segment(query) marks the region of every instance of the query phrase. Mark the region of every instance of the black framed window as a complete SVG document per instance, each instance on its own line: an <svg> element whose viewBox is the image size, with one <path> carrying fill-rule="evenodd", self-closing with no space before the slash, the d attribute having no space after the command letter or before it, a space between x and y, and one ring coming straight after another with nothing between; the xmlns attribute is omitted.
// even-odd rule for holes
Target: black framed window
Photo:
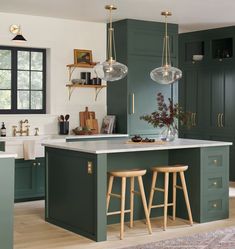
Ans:
<svg viewBox="0 0 235 249"><path fill-rule="evenodd" d="M0 46L0 113L13 114L20 114L27 113L29 114L46 113L46 49L27 48L15 47Z"/></svg>

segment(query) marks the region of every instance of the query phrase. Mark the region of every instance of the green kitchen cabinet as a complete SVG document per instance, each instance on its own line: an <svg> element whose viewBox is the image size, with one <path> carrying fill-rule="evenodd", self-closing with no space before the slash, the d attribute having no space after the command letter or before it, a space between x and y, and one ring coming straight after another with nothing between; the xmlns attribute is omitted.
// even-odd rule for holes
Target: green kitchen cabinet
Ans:
<svg viewBox="0 0 235 249"><path fill-rule="evenodd" d="M1 141L0 144L0 151L5 151L5 142Z"/></svg>
<svg viewBox="0 0 235 249"><path fill-rule="evenodd" d="M28 160L26 161L22 159L17 159L15 165L15 201L44 197L45 172L44 174L45 167L44 158L38 158L35 160Z"/></svg>
<svg viewBox="0 0 235 249"><path fill-rule="evenodd" d="M151 113L156 110L157 106L156 97L158 92L162 92L166 99L176 95L177 84L173 86L171 85L164 86L152 81L150 77L150 72L155 68L161 66L162 60L162 49L164 30L164 24L160 23L127 19L120 21L114 22L116 51L117 51L117 61L126 64L128 67L128 75L122 80L108 83L107 92L107 112L111 115L116 115L117 119L116 133L127 133L131 135L138 134L144 135L153 134L159 134L159 130L151 126L144 121L140 120L140 116ZM173 24L169 24L170 46L173 66L177 66L178 50L178 25Z"/></svg>
<svg viewBox="0 0 235 249"><path fill-rule="evenodd" d="M186 111L191 112L193 121L191 131L187 131L184 127L180 127L179 137L208 139L215 140L217 138L221 141L235 141L235 114L234 109L235 97L235 71L234 67L235 59L234 54L235 32L235 27L228 27L223 28L179 34L179 67L183 70L183 75L182 79L179 83L179 103ZM235 162L235 151L232 145L230 151L230 180L235 180L235 170L233 170ZM192 59L194 54L199 54L203 55L203 61L193 61Z"/></svg>

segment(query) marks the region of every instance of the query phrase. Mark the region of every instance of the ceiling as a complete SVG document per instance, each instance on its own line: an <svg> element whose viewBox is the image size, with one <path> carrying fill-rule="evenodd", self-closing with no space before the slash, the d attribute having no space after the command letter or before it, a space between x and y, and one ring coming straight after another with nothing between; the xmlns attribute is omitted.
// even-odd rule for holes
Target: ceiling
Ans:
<svg viewBox="0 0 235 249"><path fill-rule="evenodd" d="M19 0L0 0L1 4L0 12L5 12L41 16L79 20L95 22L107 22L107 11L103 10L106 4L115 4L118 8L113 17L116 20L128 18L155 21L164 21L160 14L161 10L169 10L173 12L173 16L168 21L172 23L178 23L180 27L180 32L185 32L225 26L235 25L235 17L234 13L235 5L235 0L227 0L223 1L219 0L109 0L111 1L103 0Z"/></svg>

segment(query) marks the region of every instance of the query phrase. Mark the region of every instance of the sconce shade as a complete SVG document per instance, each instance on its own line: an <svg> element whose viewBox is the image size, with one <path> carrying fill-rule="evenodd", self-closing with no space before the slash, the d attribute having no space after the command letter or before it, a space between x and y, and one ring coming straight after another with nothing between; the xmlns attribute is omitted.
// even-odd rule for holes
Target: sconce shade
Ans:
<svg viewBox="0 0 235 249"><path fill-rule="evenodd" d="M16 35L12 40L12 41L19 42L26 42L27 40L20 34Z"/></svg>

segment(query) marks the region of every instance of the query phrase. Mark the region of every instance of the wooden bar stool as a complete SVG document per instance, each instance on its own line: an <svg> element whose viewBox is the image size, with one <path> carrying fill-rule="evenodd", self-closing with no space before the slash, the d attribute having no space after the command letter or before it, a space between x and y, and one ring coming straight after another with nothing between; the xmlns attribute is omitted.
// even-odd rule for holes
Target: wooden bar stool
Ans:
<svg viewBox="0 0 235 249"><path fill-rule="evenodd" d="M107 215L114 215L119 214L121 215L120 220L121 224L120 235L120 239L123 239L124 231L124 217L125 213L130 213L130 226L132 229L133 225L133 221L134 201L134 194L139 194L141 197L143 205L147 223L148 230L151 235L152 232L147 204L145 194L143 183L142 176L146 174L146 170L124 170L122 171L115 171L109 172L110 178L109 176L109 181L107 195ZM121 210L119 211L112 212L108 212L110 200L110 196L120 198L121 202ZM126 184L126 178L130 178L130 208L129 210L125 210L125 204ZM114 179L114 177L120 177L121 179L121 194L117 194L111 193ZM138 180L139 188L140 192L135 191L134 188L134 184L135 178L136 176Z"/></svg>
<svg viewBox="0 0 235 249"><path fill-rule="evenodd" d="M175 220L176 212L176 189L180 189L183 190L185 200L188 214L190 223L191 226L193 223L192 215L189 201L187 188L185 180L184 171L188 170L188 166L184 165L175 165L173 166L169 166L153 167L152 170L153 171L152 182L148 206L149 214L150 215L152 207L153 208L160 208L164 207L164 224L163 229L166 230L167 222L167 214L168 206L172 206L173 208L173 220ZM153 205L152 206L154 193L155 191L159 191L164 192L164 204L157 205ZM173 173L173 201L172 203L168 203L168 197L169 177L169 173ZM158 173L163 173L165 174L164 185L164 189L158 188L156 186L156 182ZM177 185L177 173L179 173L181 181L182 186Z"/></svg>

